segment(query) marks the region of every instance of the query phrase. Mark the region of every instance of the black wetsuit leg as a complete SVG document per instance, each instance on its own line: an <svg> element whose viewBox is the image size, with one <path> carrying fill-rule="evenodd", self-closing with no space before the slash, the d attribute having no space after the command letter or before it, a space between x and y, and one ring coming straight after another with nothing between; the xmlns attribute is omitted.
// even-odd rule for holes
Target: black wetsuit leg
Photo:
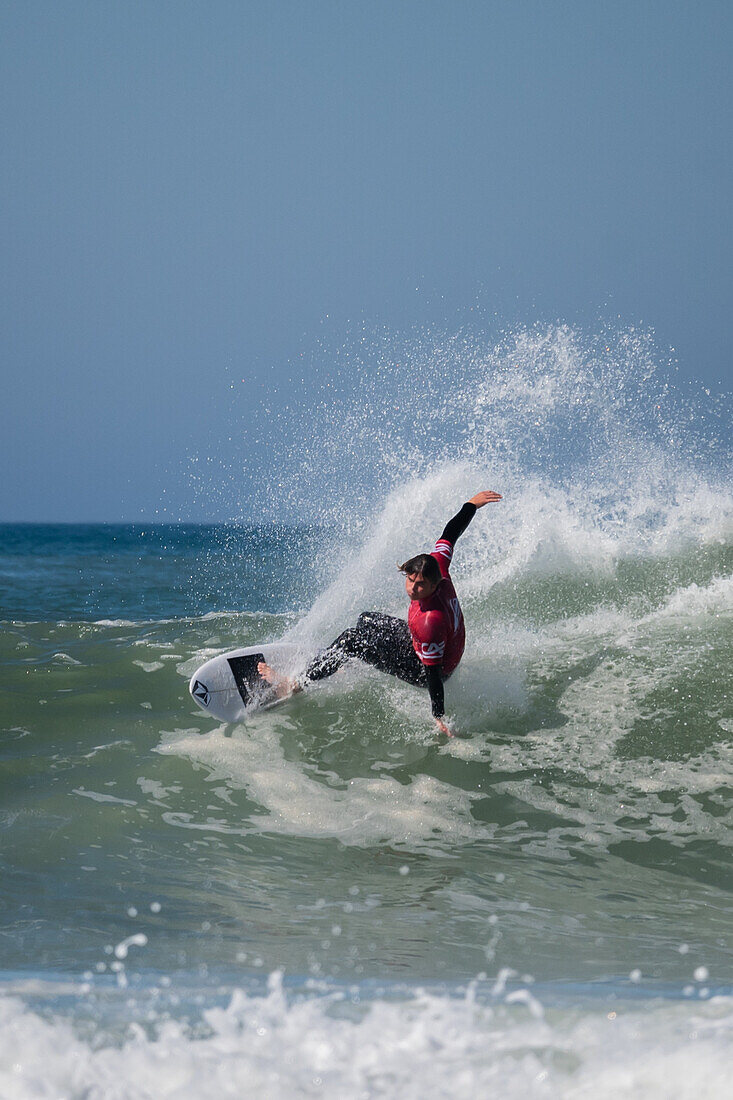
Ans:
<svg viewBox="0 0 733 1100"><path fill-rule="evenodd" d="M315 657L306 670L304 677L306 681L321 680L333 674L349 659L356 658L384 672L395 676L414 685L427 686L425 668L419 660L414 650L407 621L377 612L365 612L360 615L355 626L344 631L330 646Z"/></svg>

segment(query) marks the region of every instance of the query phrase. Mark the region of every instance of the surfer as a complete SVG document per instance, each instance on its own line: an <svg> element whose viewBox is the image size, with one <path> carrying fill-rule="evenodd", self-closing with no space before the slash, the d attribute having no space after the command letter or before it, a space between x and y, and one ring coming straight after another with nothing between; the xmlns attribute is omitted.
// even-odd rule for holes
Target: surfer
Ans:
<svg viewBox="0 0 733 1100"><path fill-rule="evenodd" d="M405 576L405 587L410 603L407 621L378 612L365 612L360 615L355 626L346 630L312 660L301 677L294 680L283 678L264 662L258 663L258 673L283 695L301 691L307 683L323 679L333 674L350 659L355 658L409 683L428 688L433 716L439 729L450 738L453 734L445 720L444 693L443 683L460 663L465 643L465 627L462 612L449 572L455 543L468 526L479 508L503 498L495 491L481 491L467 501L445 527L432 552L417 554L397 567Z"/></svg>

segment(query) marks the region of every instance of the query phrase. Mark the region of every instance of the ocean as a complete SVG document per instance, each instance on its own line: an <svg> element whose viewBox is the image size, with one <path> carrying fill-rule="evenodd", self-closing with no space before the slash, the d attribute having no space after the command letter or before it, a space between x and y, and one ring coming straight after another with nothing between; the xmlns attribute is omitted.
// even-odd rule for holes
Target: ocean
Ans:
<svg viewBox="0 0 733 1100"><path fill-rule="evenodd" d="M676 391L646 338L629 332L591 337L559 327L511 334L489 350L473 335L378 345L375 364L351 356L340 395L309 411L310 441L279 425L278 486L268 480L258 523L0 524L1 751L0 1096L5 1100L129 1100L212 1097L638 1097L724 1096L733 1046L731 783L733 756L733 510L729 421L711 396ZM220 726L192 704L186 685L194 669L217 652L285 637L312 653L367 608L407 614L397 562L431 544L463 501L482 487L499 490L505 499L480 511L458 544L452 572L468 625L466 657L446 687L446 703L460 737L436 737L425 693L357 665L239 726ZM389 363L400 361L399 387L384 383ZM293 506L278 519L267 510L278 499ZM208 491L204 472L191 485L201 499Z"/></svg>

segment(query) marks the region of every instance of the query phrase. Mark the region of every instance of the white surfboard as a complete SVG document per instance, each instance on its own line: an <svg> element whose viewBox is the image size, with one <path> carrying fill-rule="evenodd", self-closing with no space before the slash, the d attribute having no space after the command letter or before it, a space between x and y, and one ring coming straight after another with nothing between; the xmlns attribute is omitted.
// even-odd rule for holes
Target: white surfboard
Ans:
<svg viewBox="0 0 733 1100"><path fill-rule="evenodd" d="M283 702L277 695L274 688L261 678L257 670L258 663L262 660L283 676L292 676L303 670L305 663L303 652L297 646L287 643L274 643L238 649L222 654L210 659L192 675L189 686L191 696L201 709L216 719L227 722L240 721L256 710Z"/></svg>

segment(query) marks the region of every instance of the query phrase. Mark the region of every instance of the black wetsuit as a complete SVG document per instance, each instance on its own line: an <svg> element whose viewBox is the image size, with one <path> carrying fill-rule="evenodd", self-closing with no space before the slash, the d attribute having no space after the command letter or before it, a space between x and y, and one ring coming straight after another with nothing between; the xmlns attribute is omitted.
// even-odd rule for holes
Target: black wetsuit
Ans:
<svg viewBox="0 0 733 1100"><path fill-rule="evenodd" d="M429 688L432 713L437 719L444 715L443 671L440 665L423 663L416 653L409 627L405 620L371 610L360 615L355 626L346 630L326 649L316 656L307 668L303 677L304 682L321 680L333 674L350 659L355 658L411 684ZM469 502L448 522L440 539L453 545L466 528L475 514L477 508Z"/></svg>

